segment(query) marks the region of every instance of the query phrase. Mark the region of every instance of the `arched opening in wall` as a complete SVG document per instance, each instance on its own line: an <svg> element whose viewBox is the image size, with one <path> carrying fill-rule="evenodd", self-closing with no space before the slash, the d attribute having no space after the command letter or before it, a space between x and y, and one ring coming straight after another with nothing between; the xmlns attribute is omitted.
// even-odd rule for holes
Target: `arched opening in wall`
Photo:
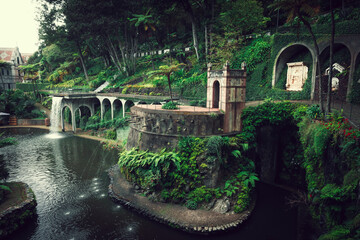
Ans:
<svg viewBox="0 0 360 240"><path fill-rule="evenodd" d="M130 108L135 105L133 101L129 100L127 100L124 105L126 106L124 106L125 112L125 114L129 112L130 112Z"/></svg>
<svg viewBox="0 0 360 240"><path fill-rule="evenodd" d="M94 111L93 116L89 117L89 118L86 124L89 125L97 124L100 123L101 119L101 105L100 100L96 98L97 99L93 99L91 103Z"/></svg>
<svg viewBox="0 0 360 240"><path fill-rule="evenodd" d="M75 115L76 127L79 128L84 129L91 116L91 112L89 108L90 107L85 106L81 106L76 110Z"/></svg>
<svg viewBox="0 0 360 240"><path fill-rule="evenodd" d="M122 118L123 116L123 108L122 104L123 105L121 101L118 99L117 99L113 102L114 114L114 118Z"/></svg>
<svg viewBox="0 0 360 240"><path fill-rule="evenodd" d="M349 97L350 102L357 104L360 104L360 53L358 53L355 63L355 70L354 72L352 85Z"/></svg>
<svg viewBox="0 0 360 240"><path fill-rule="evenodd" d="M219 108L220 94L220 85L219 81L214 81L213 86L213 106L211 107L215 108Z"/></svg>
<svg viewBox="0 0 360 240"><path fill-rule="evenodd" d="M110 99L104 99L102 103L103 107L103 119L104 121L108 121L111 120L111 104L109 100Z"/></svg>
<svg viewBox="0 0 360 240"><path fill-rule="evenodd" d="M67 106L65 106L62 111L63 118L65 131L72 130L72 113L69 107Z"/></svg>
<svg viewBox="0 0 360 240"><path fill-rule="evenodd" d="M333 66L332 91L332 101L346 101L348 82L349 75L348 74L351 62L351 56L350 52L346 46L340 43L335 43L333 50ZM321 52L320 57L321 71L322 87L322 91L324 95L324 101L326 101L326 95L328 87L328 76L330 56L330 47L328 46ZM318 96L318 86L316 86L316 96ZM318 85L318 83L315 84Z"/></svg>
<svg viewBox="0 0 360 240"><path fill-rule="evenodd" d="M313 64L313 57L309 49L305 46L301 44L294 44L282 50L276 61L275 69L275 73L274 80L275 80L274 87L280 89L299 92L301 99L309 99L311 91L311 83Z"/></svg>

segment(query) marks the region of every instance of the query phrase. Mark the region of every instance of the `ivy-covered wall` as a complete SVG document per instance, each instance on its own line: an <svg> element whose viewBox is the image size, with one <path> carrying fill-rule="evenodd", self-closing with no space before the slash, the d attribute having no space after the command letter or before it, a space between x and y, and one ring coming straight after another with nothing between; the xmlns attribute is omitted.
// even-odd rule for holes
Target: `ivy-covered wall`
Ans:
<svg viewBox="0 0 360 240"><path fill-rule="evenodd" d="M360 131L350 125L349 121L338 112L334 112L325 117L320 112L319 106L315 105L310 106L294 104L287 102L275 103L267 100L264 104L258 106L245 109L243 113L243 128L242 137L249 142L249 147L253 149L253 159L255 159L257 172L260 172L260 179L271 180L276 183L283 183L297 188L298 192L289 200L289 204L300 208L301 213L299 219L301 239L330 239L334 240L351 239L360 239L360 213L358 203L360 199ZM265 166L266 171L262 171Z"/></svg>

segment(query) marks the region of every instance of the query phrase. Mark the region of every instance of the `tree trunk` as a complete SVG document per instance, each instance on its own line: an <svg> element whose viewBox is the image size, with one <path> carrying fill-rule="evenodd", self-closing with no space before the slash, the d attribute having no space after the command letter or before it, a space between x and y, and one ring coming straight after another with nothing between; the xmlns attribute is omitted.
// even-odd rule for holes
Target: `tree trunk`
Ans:
<svg viewBox="0 0 360 240"><path fill-rule="evenodd" d="M84 73L86 80L86 81L90 81L89 80L87 69L85 65L84 58L82 52L81 47L79 43L79 42L76 41L76 45L78 49L80 60Z"/></svg>
<svg viewBox="0 0 360 240"><path fill-rule="evenodd" d="M167 75L168 82L170 94L171 102L173 102L172 93L171 84L170 75L171 74Z"/></svg>
<svg viewBox="0 0 360 240"><path fill-rule="evenodd" d="M193 42L196 55L198 61L199 61L199 57L200 59L199 54L198 43L197 32L196 25L194 20L192 20L192 28Z"/></svg>
<svg viewBox="0 0 360 240"><path fill-rule="evenodd" d="M185 11L186 12L188 13L191 21L192 29L193 42L196 55L198 62L200 58L199 53L199 48L197 34L196 23L195 16L193 12L192 8L188 0L182 0L181 2Z"/></svg>
<svg viewBox="0 0 360 240"><path fill-rule="evenodd" d="M332 75L333 65L333 48L334 42L335 26L333 9L332 4L332 0L330 0L331 21L331 33L330 48L329 71L328 84L327 93L327 97L326 112L328 115L331 111L331 95L332 85L332 81L333 73Z"/></svg>
<svg viewBox="0 0 360 240"><path fill-rule="evenodd" d="M122 72L121 65L116 59L116 52L114 52L114 50L112 46L111 41L110 39L106 39L107 49L109 53L111 59L114 64L117 68L119 72Z"/></svg>
<svg viewBox="0 0 360 240"><path fill-rule="evenodd" d="M206 23L204 27L204 31L205 37L204 35L205 39L205 58L207 61L208 51L208 28Z"/></svg>
<svg viewBox="0 0 360 240"><path fill-rule="evenodd" d="M322 87L321 76L320 57L319 48L317 42L317 40L312 30L310 23L306 20L299 14L298 13L299 18L304 25L305 25L309 32L313 40L314 45L315 49L315 52L317 60L317 74L319 74L318 80L319 88L319 103L321 112L324 113L324 107L322 93ZM315 75L316 77L316 74Z"/></svg>

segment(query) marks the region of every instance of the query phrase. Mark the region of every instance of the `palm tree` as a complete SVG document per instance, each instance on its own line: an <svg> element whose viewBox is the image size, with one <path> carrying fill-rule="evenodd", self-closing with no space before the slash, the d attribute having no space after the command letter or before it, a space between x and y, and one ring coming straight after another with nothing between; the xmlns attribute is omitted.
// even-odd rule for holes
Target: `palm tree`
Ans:
<svg viewBox="0 0 360 240"><path fill-rule="evenodd" d="M186 64L181 63L179 64L175 64L168 66L170 65L164 65L160 66L158 70L152 71L148 73L148 74L152 76L157 75L162 75L167 77L168 84L170 93L171 102L173 102L171 85L171 81L170 76L171 78L172 73L180 70L180 66L184 66Z"/></svg>
<svg viewBox="0 0 360 240"><path fill-rule="evenodd" d="M9 69L11 66L11 64L2 60L0 60L0 78L2 82L3 86L3 90L5 90L5 83L3 79L2 72L2 68Z"/></svg>
<svg viewBox="0 0 360 240"><path fill-rule="evenodd" d="M318 82L319 86L319 102L321 111L324 112L324 109L322 95L322 91L320 62L320 58L319 47L315 36L308 18L317 15L319 11L319 6L315 5L317 1L309 0L276 0L273 4L269 5L270 8L274 8L276 10L284 10L288 16L287 21L289 22L293 21L296 17L302 22L307 29L311 36L314 44L316 57L317 61L317 74L319 74Z"/></svg>

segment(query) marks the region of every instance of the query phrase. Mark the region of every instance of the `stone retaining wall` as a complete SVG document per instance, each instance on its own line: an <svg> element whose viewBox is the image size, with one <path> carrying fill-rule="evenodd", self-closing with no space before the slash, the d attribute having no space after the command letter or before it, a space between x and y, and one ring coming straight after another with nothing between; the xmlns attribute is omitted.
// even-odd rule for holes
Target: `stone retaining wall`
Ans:
<svg viewBox="0 0 360 240"><path fill-rule="evenodd" d="M45 125L45 119L17 119L17 125L23 126L34 125Z"/></svg>
<svg viewBox="0 0 360 240"><path fill-rule="evenodd" d="M130 130L127 142L127 150L137 146L140 150L158 151L165 147L172 149L177 147L178 139L179 137L188 136L203 137L215 135L220 135L223 133L223 129L224 114L218 111L216 112L200 112L161 110L148 109L135 106L131 108L131 119Z"/></svg>
<svg viewBox="0 0 360 240"><path fill-rule="evenodd" d="M152 220L165 224L173 228L182 230L183 231L191 233L206 234L231 230L239 226L248 219L255 206L256 198L252 202L248 210L238 214L232 214L230 213L222 214L211 211L207 211L204 215L204 210L188 210L186 207L177 205L156 202L152 202L145 197L138 195L130 185L132 185L120 176L120 171L117 165L108 170L110 180L109 191L108 193L113 201L119 203L128 208L148 217ZM196 219L189 217L184 220L184 216L190 216L189 211L193 213L193 215L197 216ZM177 217L179 213L179 207L180 211L183 216L181 220ZM166 209L168 214L164 214L163 209ZM202 221L198 220L202 217Z"/></svg>
<svg viewBox="0 0 360 240"><path fill-rule="evenodd" d="M26 199L16 205L12 206L8 208L4 211L0 213L0 239L10 234L16 230L22 225L29 219L35 216L36 212L36 205L37 205L34 193L26 183L22 183L18 183L19 184L23 185L23 190L26 194Z"/></svg>

